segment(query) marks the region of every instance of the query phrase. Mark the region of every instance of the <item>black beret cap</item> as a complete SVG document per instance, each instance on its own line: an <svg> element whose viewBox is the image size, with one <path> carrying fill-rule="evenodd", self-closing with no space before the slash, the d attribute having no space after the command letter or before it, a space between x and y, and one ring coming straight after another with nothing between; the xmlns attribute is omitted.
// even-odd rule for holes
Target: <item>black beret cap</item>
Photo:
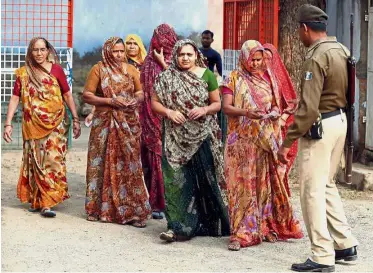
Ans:
<svg viewBox="0 0 373 273"><path fill-rule="evenodd" d="M298 18L297 18L299 23L307 23L311 22L318 23L326 23L328 19L328 15L321 9L315 6L308 4L304 4L299 8L298 13Z"/></svg>

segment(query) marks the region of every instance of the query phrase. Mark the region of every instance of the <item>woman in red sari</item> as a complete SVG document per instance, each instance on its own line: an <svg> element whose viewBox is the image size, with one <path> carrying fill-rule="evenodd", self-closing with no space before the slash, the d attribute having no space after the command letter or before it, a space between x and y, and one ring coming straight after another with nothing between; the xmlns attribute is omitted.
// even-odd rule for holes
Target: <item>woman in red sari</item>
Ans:
<svg viewBox="0 0 373 273"><path fill-rule="evenodd" d="M223 86L224 105L224 111L228 118L228 132L225 147L225 173L228 192L231 237L228 249L233 250L258 244L264 240L272 242L294 238L299 238L303 237L299 221L294 217L292 206L284 182L286 167L277 161L277 152L282 142L279 120L281 113L281 98L276 78L272 74L271 70L266 69L264 59L264 49L260 43L251 39L243 44L240 54L238 68L230 73Z"/></svg>
<svg viewBox="0 0 373 273"><path fill-rule="evenodd" d="M151 40L149 53L145 59L141 72L141 82L143 86L144 94L144 100L140 115L142 130L142 159L145 181L150 195L149 199L153 212L153 219L163 219L161 213L165 208L164 183L162 175L161 162L162 152L161 125L162 117L151 110L151 98L154 93L153 85L156 77L169 65L171 61L173 48L177 40L177 36L173 28L166 24L162 24L155 29Z"/></svg>
<svg viewBox="0 0 373 273"><path fill-rule="evenodd" d="M102 51L102 60L92 68L88 76L83 94L84 101L96 106L90 134L88 154L86 203L87 220L91 221L114 222L121 224L129 224L141 228L146 226L145 222L150 213L150 206L148 200L148 194L144 182L140 154L140 140L141 130L138 113L138 104L144 99L138 72L134 66L126 64L124 44L123 40L118 37L112 37L105 42Z"/></svg>
<svg viewBox="0 0 373 273"><path fill-rule="evenodd" d="M42 216L55 218L56 214L51 208L69 198L66 176L67 135L70 123L64 104L68 106L73 115L73 132L76 139L80 134L80 124L73 98L62 67L58 63L58 58L55 49L45 38L35 37L30 41L24 66L16 70L16 79L13 94L9 103L7 116L4 127L4 140L11 143L12 127L11 121L21 99L23 114L22 123L23 145L23 157L20 175L17 188L17 195L21 202L31 204L29 211L34 212L41 211Z"/></svg>
<svg viewBox="0 0 373 273"><path fill-rule="evenodd" d="M289 126L293 123L294 119L294 114L297 107L297 95L290 77L286 68L282 61L280 55L274 45L267 43L262 46L265 48L267 66L272 72L277 81L280 97L281 95L280 105L280 109L281 115L280 119L281 133L283 140L285 137ZM298 147L298 141L295 141L292 146L288 154L288 162L284 179L284 183L290 197L289 178L289 174L297 155Z"/></svg>

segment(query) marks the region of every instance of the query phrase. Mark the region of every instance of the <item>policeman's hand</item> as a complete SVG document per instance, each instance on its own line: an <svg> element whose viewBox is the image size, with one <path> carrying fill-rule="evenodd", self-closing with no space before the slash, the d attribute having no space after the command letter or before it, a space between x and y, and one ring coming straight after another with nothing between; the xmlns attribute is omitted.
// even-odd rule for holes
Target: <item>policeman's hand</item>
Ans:
<svg viewBox="0 0 373 273"><path fill-rule="evenodd" d="M169 115L168 113L168 118L174 122L174 123L178 124L182 124L186 122L186 119L183 114L178 111L176 111L170 110Z"/></svg>
<svg viewBox="0 0 373 273"><path fill-rule="evenodd" d="M279 150L278 155L278 159L281 163L286 164L288 163L289 159L287 157L288 153L290 149L291 148L287 148L283 146L281 146L281 148Z"/></svg>
<svg viewBox="0 0 373 273"><path fill-rule="evenodd" d="M197 107L193 109L188 113L188 118L194 120L199 119L201 117L206 116L207 112L207 109L204 107Z"/></svg>
<svg viewBox="0 0 373 273"><path fill-rule="evenodd" d="M12 136L13 127L11 126L7 126L4 128L3 139L8 143L12 142L12 140L13 140L11 136Z"/></svg>

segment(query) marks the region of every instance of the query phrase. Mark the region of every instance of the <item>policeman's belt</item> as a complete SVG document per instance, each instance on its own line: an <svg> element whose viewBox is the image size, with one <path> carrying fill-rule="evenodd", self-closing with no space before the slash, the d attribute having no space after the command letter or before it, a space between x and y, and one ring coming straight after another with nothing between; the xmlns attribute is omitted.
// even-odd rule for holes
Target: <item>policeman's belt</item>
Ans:
<svg viewBox="0 0 373 273"><path fill-rule="evenodd" d="M322 119L326 119L334 116L339 115L345 112L345 109L337 109L337 110L330 112L326 113L322 113L322 115L321 113Z"/></svg>

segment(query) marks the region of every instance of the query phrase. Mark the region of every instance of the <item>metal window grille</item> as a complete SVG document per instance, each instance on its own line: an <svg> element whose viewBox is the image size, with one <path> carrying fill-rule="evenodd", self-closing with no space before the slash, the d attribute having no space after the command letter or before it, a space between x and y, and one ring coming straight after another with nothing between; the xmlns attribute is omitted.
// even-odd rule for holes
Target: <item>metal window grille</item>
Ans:
<svg viewBox="0 0 373 273"><path fill-rule="evenodd" d="M2 33L1 38L2 45L1 50L1 114L2 122L5 121L8 103L13 91L13 87L15 79L14 73L16 69L24 65L29 41L36 36L41 36L46 38L55 47L60 59L60 62L66 74L71 89L72 85L72 67L73 7L73 0L13 0L3 0L1 4L2 9L1 20ZM22 109L18 108L13 119L13 141L10 145L2 141L2 149L17 149L22 148Z"/></svg>
<svg viewBox="0 0 373 273"><path fill-rule="evenodd" d="M236 68L238 61L239 50L244 42L251 39L260 41L262 43L273 43L277 48L278 42L278 20L279 0L224 0L224 20L223 43L224 55L223 72L223 76L227 76L229 72Z"/></svg>

